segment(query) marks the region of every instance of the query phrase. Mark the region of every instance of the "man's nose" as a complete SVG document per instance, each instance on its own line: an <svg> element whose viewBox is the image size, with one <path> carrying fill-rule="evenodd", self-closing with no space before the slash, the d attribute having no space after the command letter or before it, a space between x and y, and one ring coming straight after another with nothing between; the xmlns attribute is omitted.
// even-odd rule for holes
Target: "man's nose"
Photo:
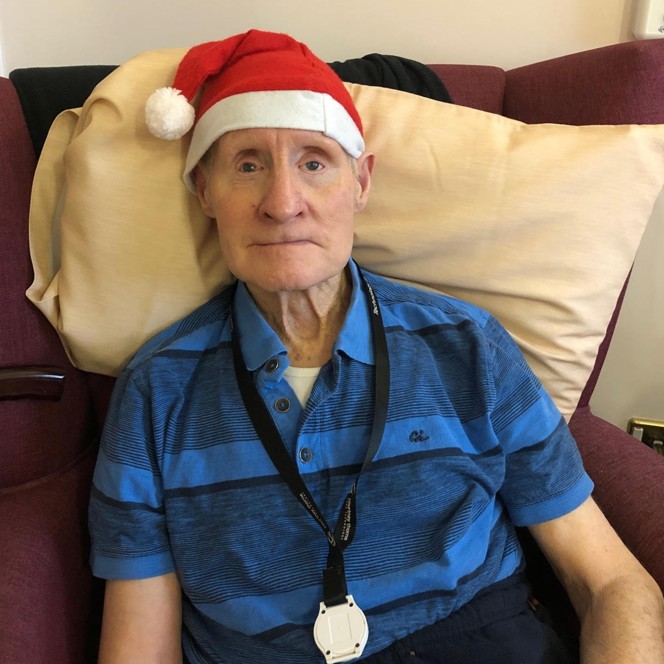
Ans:
<svg viewBox="0 0 664 664"><path fill-rule="evenodd" d="M303 211L304 205L301 186L297 174L288 168L279 168L274 170L266 183L266 187L261 204L261 213L268 219L282 223L286 222L296 217Z"/></svg>

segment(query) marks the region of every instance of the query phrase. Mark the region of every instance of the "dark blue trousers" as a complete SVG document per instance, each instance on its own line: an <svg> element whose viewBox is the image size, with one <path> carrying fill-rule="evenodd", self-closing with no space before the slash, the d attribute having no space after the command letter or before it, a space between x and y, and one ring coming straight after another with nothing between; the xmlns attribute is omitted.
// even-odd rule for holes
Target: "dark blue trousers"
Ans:
<svg viewBox="0 0 664 664"><path fill-rule="evenodd" d="M538 616L529 604L530 588L523 574L517 574L484 590L472 600L444 620L422 629L392 644L389 648L361 660L361 664L578 664L578 654L571 655L549 624Z"/></svg>
<svg viewBox="0 0 664 664"><path fill-rule="evenodd" d="M523 574L518 574L488 588L447 618L431 626L422 629L396 642L387 649L361 660L363 664L578 664L578 657L569 653L553 629L533 611L528 601L530 590Z"/></svg>

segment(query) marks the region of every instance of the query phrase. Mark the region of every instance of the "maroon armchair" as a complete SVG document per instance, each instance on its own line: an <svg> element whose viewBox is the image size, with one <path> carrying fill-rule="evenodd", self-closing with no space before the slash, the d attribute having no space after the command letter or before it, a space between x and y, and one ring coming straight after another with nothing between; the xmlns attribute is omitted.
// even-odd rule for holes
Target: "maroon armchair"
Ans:
<svg viewBox="0 0 664 664"><path fill-rule="evenodd" d="M0 664L76 664L94 661L99 628L101 584L92 579L88 565L87 502L99 433L113 380L77 370L68 361L54 330L23 295L32 279L28 242L28 207L36 157L54 113L68 106L80 105L92 86L109 68L57 69L58 85L49 91L52 70L32 71L28 78L15 71L11 80L0 78L0 585ZM664 41L624 43L506 71L495 67L460 65L433 65L455 102L529 122L554 122L574 124L664 123ZM620 301L592 374L570 424L587 467L596 484L596 499L622 538L664 588L664 521L659 513L664 502L664 459L641 443L591 413L589 402L610 341ZM531 574L538 593L556 606L563 621L570 613L549 570L541 561L536 550L526 540ZM27 126L24 106L37 98L42 104L32 105ZM58 95L58 103L42 105Z"/></svg>

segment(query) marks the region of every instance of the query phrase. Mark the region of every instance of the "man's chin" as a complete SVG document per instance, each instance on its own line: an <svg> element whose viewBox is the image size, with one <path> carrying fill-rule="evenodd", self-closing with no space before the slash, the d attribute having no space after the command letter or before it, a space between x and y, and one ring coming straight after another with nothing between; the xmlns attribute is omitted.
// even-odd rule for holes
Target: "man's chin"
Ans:
<svg viewBox="0 0 664 664"><path fill-rule="evenodd" d="M343 267L339 270L332 269L328 270L316 269L315 266L310 265L305 269L294 267L290 269L279 268L272 271L268 270L259 275L247 275L247 279L242 279L247 285L250 291L260 291L266 294L277 294L287 292L301 292L321 290L327 290L331 287L336 290L340 276L343 272Z"/></svg>

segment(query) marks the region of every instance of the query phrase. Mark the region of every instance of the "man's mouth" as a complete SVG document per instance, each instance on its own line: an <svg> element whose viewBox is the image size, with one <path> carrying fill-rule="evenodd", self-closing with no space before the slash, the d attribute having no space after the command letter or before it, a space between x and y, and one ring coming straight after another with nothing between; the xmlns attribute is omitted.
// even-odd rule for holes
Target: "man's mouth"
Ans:
<svg viewBox="0 0 664 664"><path fill-rule="evenodd" d="M307 239L279 239L274 241L264 242L259 242L255 243L256 246L263 247L277 246L294 245L303 245L312 243Z"/></svg>

